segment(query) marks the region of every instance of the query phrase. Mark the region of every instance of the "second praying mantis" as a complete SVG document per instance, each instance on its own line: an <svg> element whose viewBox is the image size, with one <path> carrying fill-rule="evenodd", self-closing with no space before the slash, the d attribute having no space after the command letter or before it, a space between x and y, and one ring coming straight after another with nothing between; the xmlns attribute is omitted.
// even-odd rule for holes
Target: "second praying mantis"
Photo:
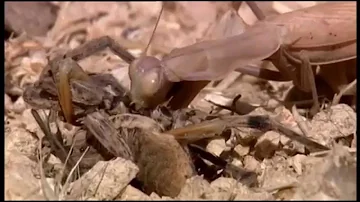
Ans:
<svg viewBox="0 0 360 202"><path fill-rule="evenodd" d="M72 64L96 52L108 47L117 55L130 64L129 75L131 82L130 96L133 102L141 107L153 108L171 98L169 105L172 109L176 109L187 106L197 94L209 81L221 79L234 70L267 79L273 80L273 73L266 69L254 68L248 69L246 65L263 60L270 60L279 71L274 73L282 80L292 80L297 87L306 92L312 92L315 112L319 110L319 106L314 76L315 66L322 66L320 71L331 87L338 88L342 84L350 83L354 76L350 74L356 66L352 64L356 59L356 2L345 2L343 3L326 3L276 16L262 20L252 26L247 26L234 11L228 13L237 29L227 28L232 30L217 36L210 37L210 40L200 42L186 47L174 49L167 55L160 60L154 57L146 56L146 49L143 55L136 59L112 39L107 36L92 40L62 56L58 57L50 63L52 74L57 87L59 101L66 120L70 121L73 114L72 103L73 99L70 82L86 82L90 79L80 66L76 65L59 68L63 63ZM332 71L340 72L342 80L336 81L329 79L335 73ZM350 66L338 67L344 63L350 64ZM157 25L161 15L162 9L156 23ZM334 89L336 93L340 89Z"/></svg>

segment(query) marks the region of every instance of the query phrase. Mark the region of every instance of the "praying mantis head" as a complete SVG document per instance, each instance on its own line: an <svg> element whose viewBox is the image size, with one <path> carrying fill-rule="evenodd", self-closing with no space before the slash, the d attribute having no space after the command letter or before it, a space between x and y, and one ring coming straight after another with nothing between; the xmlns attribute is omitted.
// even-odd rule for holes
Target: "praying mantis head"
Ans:
<svg viewBox="0 0 360 202"><path fill-rule="evenodd" d="M151 56L147 56L147 51L151 42L162 13L163 7L162 7L155 26L148 44L142 55L131 63L129 67L130 87L130 96L133 102L141 107L148 108L152 108L166 101L167 95L173 83L168 80L163 72L163 68L161 65L161 61L155 57Z"/></svg>

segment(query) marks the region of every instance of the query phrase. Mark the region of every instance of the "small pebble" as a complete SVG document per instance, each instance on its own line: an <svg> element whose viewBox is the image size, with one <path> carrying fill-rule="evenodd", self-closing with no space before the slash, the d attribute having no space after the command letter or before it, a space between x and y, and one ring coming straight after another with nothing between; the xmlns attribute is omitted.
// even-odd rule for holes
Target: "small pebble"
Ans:
<svg viewBox="0 0 360 202"><path fill-rule="evenodd" d="M279 147L280 139L280 134L276 132L272 131L269 131L264 134L264 135L260 137L255 145L255 154L258 158L262 159L264 158L268 158L272 157L275 152Z"/></svg>

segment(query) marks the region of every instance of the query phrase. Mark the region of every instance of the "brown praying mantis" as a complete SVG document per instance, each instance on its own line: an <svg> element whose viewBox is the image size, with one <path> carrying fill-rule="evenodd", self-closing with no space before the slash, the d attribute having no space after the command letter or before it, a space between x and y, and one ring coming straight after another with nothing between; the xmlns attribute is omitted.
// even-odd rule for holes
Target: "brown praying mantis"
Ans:
<svg viewBox="0 0 360 202"><path fill-rule="evenodd" d="M58 57L51 61L49 66L43 71L39 85L48 91L48 93L57 95L66 120L72 123L74 110L73 102L90 106L98 105L107 97L98 84L93 82L93 76L87 75L76 62L102 49L108 47L127 62L130 63L129 74L131 81L131 89L130 94L132 101L143 107L154 107L168 99L172 95L170 106L176 108L187 105L191 100L191 96L197 93L192 87L196 86L200 87L210 80L221 78L231 71L249 63L271 57L282 45L283 29L277 26L265 24L264 26L251 27L246 30L241 27L226 34L227 38L201 42L190 46L174 50L161 60L146 55L146 51L141 57L136 59L112 39L106 36L89 42L80 47L73 50L63 56ZM192 172L188 157L181 149L177 142L170 137L168 143L164 137L144 134L140 138L147 138L140 151L138 161L150 164L157 161L141 161L156 153L157 159L163 160L153 165L155 171L159 172L159 165L168 166L168 162L182 172L172 172L175 170L170 168L168 172L180 178L173 183L174 176L168 175L155 176L148 184L154 182L158 186L154 190L166 190L161 193L168 195L177 195L182 185ZM102 144L117 156L121 156L128 153L121 151L123 143L119 142L116 130L109 121L98 113L94 112L86 116L85 125L97 138ZM175 136L176 140L182 139L182 134L193 133L195 137L200 133L210 132L222 129L226 123L230 126L249 125L248 116L241 119L237 117L227 117L227 118L201 123L200 125L166 131L166 134ZM296 136L292 138L322 149L328 148L308 140L303 137ZM256 51L249 51L249 47L254 47L254 41L264 46ZM138 164L147 169L139 169L145 172L149 171L149 164ZM146 152L146 147L150 147L158 152ZM182 93L191 90L187 97L181 97ZM143 178L148 179L150 175L145 173ZM234 46L234 41L239 43L239 46ZM152 141L158 144L145 144ZM175 105L176 101L180 101L179 105ZM181 85L180 91L175 90ZM160 154L167 155L165 159ZM125 151L132 150L125 147ZM43 78L52 78L49 81ZM191 88L186 89L190 84ZM258 127L259 123L254 125ZM157 24L160 18L160 13Z"/></svg>
<svg viewBox="0 0 360 202"><path fill-rule="evenodd" d="M320 74L333 88L336 93L342 84L349 83L357 77L351 73L355 68L353 64L356 59L356 2L345 2L343 3L327 3L287 13L262 20L252 26L241 29L236 33L230 33L227 37L199 42L186 47L174 49L167 55L160 60L146 55L146 48L143 55L136 59L112 39L106 36L90 41L62 56L58 57L50 62L50 68L44 70L43 75L51 73L56 84L60 105L66 120L72 122L74 96L80 99L87 100L85 94L91 94L93 85L89 81L89 77L75 62L107 47L120 57L130 64L129 75L131 82L130 96L133 102L142 107L152 108L166 101L172 96L169 104L171 108L176 109L187 106L197 94L209 81L221 79L230 72L234 70L263 78L273 79L273 73L281 80L292 80L296 86L306 92L312 92L315 112L319 110L319 106L314 76L314 67L321 65ZM273 72L265 69L256 68L248 69L245 65L262 60L270 60L280 72ZM80 86L81 91L88 91L79 95L71 92L77 89L73 86ZM334 72L341 73L341 80L333 80ZM157 25L161 15L162 9L156 23ZM339 66L345 63L349 67ZM96 98L97 103L102 99ZM238 23L243 23L240 19Z"/></svg>

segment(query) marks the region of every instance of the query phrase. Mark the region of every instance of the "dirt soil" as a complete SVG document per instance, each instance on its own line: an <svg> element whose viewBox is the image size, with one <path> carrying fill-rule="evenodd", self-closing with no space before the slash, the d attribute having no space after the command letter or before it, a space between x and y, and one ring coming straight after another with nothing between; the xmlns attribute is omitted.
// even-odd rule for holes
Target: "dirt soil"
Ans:
<svg viewBox="0 0 360 202"><path fill-rule="evenodd" d="M329 146L331 150L323 152L311 153L301 144L282 135L277 131L268 131L250 143L245 140L254 133L245 128L237 132L237 137L215 139L208 142L205 150L219 157L233 145L232 157L229 164L257 173L257 186L250 187L230 176L222 176L211 181L197 175L187 180L177 197L160 196L154 192L146 194L130 182L137 176L139 169L133 162L120 158L107 161L100 161L79 179L70 183L68 187L61 187L62 193L54 195L56 189L55 185L58 180L55 174L63 166L58 158L51 154L46 158L48 169L39 164L38 155L39 139L43 134L32 115L30 106L21 98L25 88L34 83L39 77L42 70L55 55L74 48L89 40L106 35L110 36L124 46L132 55L139 56L147 44L161 6L161 2L51 2L51 11L39 12L38 17L47 25L39 25L39 28L50 27L46 32L34 31L36 24L29 26L31 30L27 34L17 29L6 28L7 31L16 31L15 35L5 40L5 122L5 199L10 200L34 200L61 199L96 200L173 200L203 199L211 200L356 200L356 111L347 105L339 104L334 106L324 103L322 110L311 119L295 114L292 110L285 107L282 101L293 86L291 82L278 82L266 81L234 72L219 82L211 82L195 99L189 107L207 112L218 111L223 114L230 114L227 110L220 110L215 104L229 106L235 96L241 94L241 98L237 103L238 112L244 114L266 114L299 132L298 122L304 122L308 130L309 138L321 144ZM150 54L160 58L174 48L192 44L202 38L207 30L230 6L229 2L167 2L150 48ZM79 62L80 66L88 73L111 73L125 89L129 89L128 64L106 49ZM316 4L316 2L257 2L266 15L275 15ZM249 24L253 24L257 19L244 2L237 13ZM28 18L24 18L24 22L16 22L16 27L23 27L18 23L27 23ZM45 170L46 178L40 173Z"/></svg>

